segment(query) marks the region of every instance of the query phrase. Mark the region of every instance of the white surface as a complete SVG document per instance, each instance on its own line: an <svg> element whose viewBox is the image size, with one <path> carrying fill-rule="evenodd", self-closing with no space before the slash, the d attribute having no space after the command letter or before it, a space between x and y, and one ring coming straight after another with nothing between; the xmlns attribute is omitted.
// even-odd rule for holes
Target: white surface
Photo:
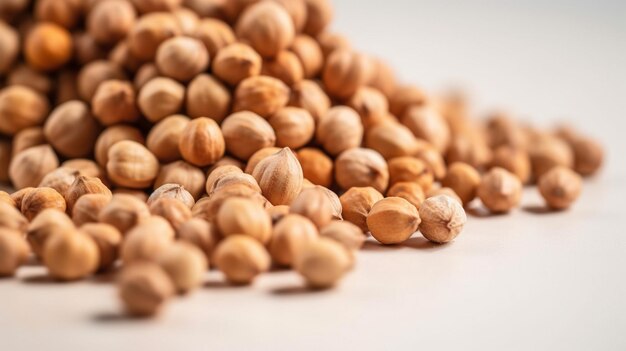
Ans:
<svg viewBox="0 0 626 351"><path fill-rule="evenodd" d="M0 281L0 350L44 349L51 350L163 350L167 349L246 350L381 350L451 349L479 350L626 350L626 238L623 227L626 174L623 161L626 100L626 34L625 5L617 1L555 1L550 6L534 0L518 6L512 1L479 1L461 2L382 0L356 1L337 1L337 29L353 39L357 47L390 59L405 79L436 90L457 82L470 89L482 107L505 107L547 125L559 118L569 118L595 136L603 139L610 151L608 166L598 178L586 183L581 201L569 213L534 214L541 202L532 188L524 198L525 207L508 216L484 218L472 217L458 240L450 245L433 247L418 237L403 246L383 248L371 243L360 255L356 269L337 290L313 293L300 289L301 281L291 272L272 273L259 279L252 289L223 286L219 274L212 274L208 286L188 297L176 300L159 319L148 321L129 320L120 316L114 288L97 280L64 285L47 282L41 269L33 266L20 272L18 279Z"/></svg>

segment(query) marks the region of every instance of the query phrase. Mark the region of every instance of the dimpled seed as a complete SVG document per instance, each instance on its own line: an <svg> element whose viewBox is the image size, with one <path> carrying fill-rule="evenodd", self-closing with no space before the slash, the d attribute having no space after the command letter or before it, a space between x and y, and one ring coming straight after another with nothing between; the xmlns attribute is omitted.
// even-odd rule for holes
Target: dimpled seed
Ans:
<svg viewBox="0 0 626 351"><path fill-rule="evenodd" d="M458 201L446 195L440 195L426 199L420 207L419 211L421 222L419 226L419 230L426 239L436 243L446 243L452 241L462 230L467 218L464 210Z"/></svg>
<svg viewBox="0 0 626 351"><path fill-rule="evenodd" d="M396 244L401 243L408 239L412 234L416 232L421 221L417 209L410 203L403 198L395 197L389 197L377 202L372 208L367 217L367 225L373 237L383 244Z"/></svg>

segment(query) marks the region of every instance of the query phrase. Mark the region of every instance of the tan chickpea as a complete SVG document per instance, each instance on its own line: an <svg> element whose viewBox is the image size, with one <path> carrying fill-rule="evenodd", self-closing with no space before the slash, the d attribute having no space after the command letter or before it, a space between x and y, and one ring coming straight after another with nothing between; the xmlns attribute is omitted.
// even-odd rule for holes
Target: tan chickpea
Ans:
<svg viewBox="0 0 626 351"><path fill-rule="evenodd" d="M366 220L368 214L375 203L383 199L383 195L377 190L371 187L352 187L339 197L342 208L342 217L347 221L356 225L364 232L368 231Z"/></svg>
<svg viewBox="0 0 626 351"><path fill-rule="evenodd" d="M218 269L223 272L227 280L234 284L248 284L252 283L256 276L269 270L271 262L270 255L259 241L247 235L233 235L224 239L217 247L214 254L214 260Z"/></svg>
<svg viewBox="0 0 626 351"><path fill-rule="evenodd" d="M277 3L284 7L291 17L294 24L294 28L297 33L302 31L306 23L307 15L307 11L306 4L304 0L271 0Z"/></svg>
<svg viewBox="0 0 626 351"><path fill-rule="evenodd" d="M34 187L27 187L16 191L11 194L10 196L13 201L15 206L18 210L21 209L21 206L23 198L35 189Z"/></svg>
<svg viewBox="0 0 626 351"><path fill-rule="evenodd" d="M335 194L331 192L334 198L330 197L327 189L320 186L314 186L302 190L299 195L295 198L290 207L290 212L293 213L299 214L308 218L319 228L324 226L334 219L341 219L341 204Z"/></svg>
<svg viewBox="0 0 626 351"><path fill-rule="evenodd" d="M224 236L228 236L238 234L244 234L254 238L265 244L270 240L272 232L272 226L271 219L265 210L260 206L254 202L243 198L233 198L225 201L221 207L217 215L217 226L220 232Z"/></svg>
<svg viewBox="0 0 626 351"><path fill-rule="evenodd" d="M79 231L87 235L93 239L98 248L99 256L98 271L105 271L111 269L115 263L118 257L118 253L122 242L122 234L114 227L110 225L102 223L87 223L79 228Z"/></svg>
<svg viewBox="0 0 626 351"><path fill-rule="evenodd" d="M97 139L95 146L95 159L101 167L105 167L108 162L108 152L111 147L119 141L130 140L142 144L144 143L144 137L139 129L125 125L116 125L104 129Z"/></svg>
<svg viewBox="0 0 626 351"><path fill-rule="evenodd" d="M288 86L291 86L301 81L304 77L304 73L302 65L297 56L292 51L283 50L277 54L275 58L264 60L261 74L279 79Z"/></svg>
<svg viewBox="0 0 626 351"><path fill-rule="evenodd" d="M316 141L324 147L325 151L332 155L337 155L349 149L360 146L363 138L363 127L359 115L352 109L346 106L338 106L332 108L322 117L317 126L316 135Z"/></svg>
<svg viewBox="0 0 626 351"><path fill-rule="evenodd" d="M210 165L218 161L224 154L226 146L222 132L216 122L210 118L200 117L189 122L181 134L178 147L183 159L197 166L205 166Z"/></svg>
<svg viewBox="0 0 626 351"><path fill-rule="evenodd" d="M228 152L243 160L247 160L257 151L264 148L274 146L276 139L276 135L270 124L264 119L258 115L252 112L243 111L232 114L225 119L221 127Z"/></svg>
<svg viewBox="0 0 626 351"><path fill-rule="evenodd" d="M297 153L297 157L303 169L303 176L314 184L323 186L329 188L332 184L334 179L333 172L333 160L321 151L315 148L302 148Z"/></svg>
<svg viewBox="0 0 626 351"><path fill-rule="evenodd" d="M389 183L389 173L387 164L382 156L374 150L362 148L353 148L342 152L335 161L335 178L340 187L346 190L352 187L366 187L370 186L380 192L384 192L387 188Z"/></svg>
<svg viewBox="0 0 626 351"><path fill-rule="evenodd" d="M24 196L21 205L21 213L30 221L42 211L48 208L52 208L64 212L66 208L66 202L62 195L52 188L41 187L43 188L36 188Z"/></svg>
<svg viewBox="0 0 626 351"><path fill-rule="evenodd" d="M27 242L23 237L21 232L6 228L0 228L0 277L12 276L20 266L27 262L30 253L30 249Z"/></svg>
<svg viewBox="0 0 626 351"><path fill-rule="evenodd" d="M287 105L289 98L290 89L284 83L277 79L266 76L254 76L245 79L238 85L235 94L233 110L236 112L247 110L256 113L262 117L266 118L274 114Z"/></svg>
<svg viewBox="0 0 626 351"><path fill-rule="evenodd" d="M581 176L567 167L558 166L553 168L539 178L538 185L540 193L550 208L560 210L570 207L578 198L581 192L582 184L582 180Z"/></svg>
<svg viewBox="0 0 626 351"><path fill-rule="evenodd" d="M256 192L260 193L262 192L256 180L252 175L241 172L237 173L227 173L220 176L212 179L207 178L207 186L206 190L210 197L215 193L220 191L226 188L235 186L242 187L247 187ZM212 183L209 182L210 179ZM213 175L214 173L210 174Z"/></svg>
<svg viewBox="0 0 626 351"><path fill-rule="evenodd" d="M424 162L417 158L405 156L406 157L397 157L389 160L388 165L390 177L390 185L393 185L398 182L417 182L423 189L428 190L432 185L434 180L434 176L431 171Z"/></svg>
<svg viewBox="0 0 626 351"><path fill-rule="evenodd" d="M322 50L325 60L335 51L339 49L343 49L348 50L352 48L350 41L344 36L338 33L329 31L325 31L315 36Z"/></svg>
<svg viewBox="0 0 626 351"><path fill-rule="evenodd" d="M41 145L26 149L13 157L8 169L10 178L16 189L20 189L28 187L35 187L39 185L46 174L58 168L59 164L57 156L49 145Z"/></svg>
<svg viewBox="0 0 626 351"><path fill-rule="evenodd" d="M329 55L323 71L322 78L327 92L334 97L341 99L348 99L357 91L359 87L365 84L369 78L369 71L371 68L364 56L348 49L338 49Z"/></svg>
<svg viewBox="0 0 626 351"><path fill-rule="evenodd" d="M425 145L423 148L418 146L418 150L413 155L427 164L427 165L433 173L436 180L441 180L445 177L447 170L445 161L442 155L433 148Z"/></svg>
<svg viewBox="0 0 626 351"><path fill-rule="evenodd" d="M142 145L134 141L125 140L116 143L109 149L108 153L107 172L110 178L115 184L126 187L136 189L140 189L150 187L158 174L159 168L159 163L155 156L147 149Z"/></svg>
<svg viewBox="0 0 626 351"><path fill-rule="evenodd" d="M414 206L403 198L395 197L389 197L375 203L367 217L366 222L371 233L374 238L383 244L396 244L401 243L408 239L417 229L421 221L418 211Z"/></svg>
<svg viewBox="0 0 626 351"><path fill-rule="evenodd" d="M81 99L86 102L91 102L100 84L109 80L126 80L126 75L120 66L108 60L96 60L82 67L77 78L77 85L78 93Z"/></svg>
<svg viewBox="0 0 626 351"><path fill-rule="evenodd" d="M68 216L63 212L53 209L45 209L38 216L34 218L28 226L26 233L27 235L27 239L33 251L39 259L43 257L45 245L48 239L55 234L60 233L71 233L75 228L74 224Z"/></svg>
<svg viewBox="0 0 626 351"><path fill-rule="evenodd" d="M213 119L219 123L227 116L230 110L231 100L231 93L221 82L210 75L206 74L199 74L188 84L186 95L186 110L190 117L194 118L201 117L208 117Z"/></svg>
<svg viewBox="0 0 626 351"><path fill-rule="evenodd" d="M113 226L124 234L150 216L150 210L146 204L132 195L124 194L115 194L112 198L109 203L104 206L100 211L98 217L98 222L109 224Z"/></svg>
<svg viewBox="0 0 626 351"><path fill-rule="evenodd" d="M363 247L366 237L360 228L351 222L338 220L334 220L325 226L320 230L320 236L334 240L343 245L348 250L353 253Z"/></svg>
<svg viewBox="0 0 626 351"><path fill-rule="evenodd" d="M172 163L162 166L154 185L156 187L160 187L166 184L177 184L183 187L192 195L195 200L199 199L204 189L206 179L203 171L200 169L190 164L183 161L177 161Z"/></svg>
<svg viewBox="0 0 626 351"><path fill-rule="evenodd" d="M87 223L93 223L98 222L98 218L101 211L111 200L111 197L103 194L86 194L79 198L74 205L72 212L72 220L77 227Z"/></svg>
<svg viewBox="0 0 626 351"><path fill-rule="evenodd" d="M102 194L110 198L112 195L111 191L105 186L99 178L87 176L78 175L72 184L64 194L67 206L68 213L72 213L74 205L80 197L89 194Z"/></svg>
<svg viewBox="0 0 626 351"><path fill-rule="evenodd" d="M181 81L187 81L204 71L209 67L209 55L207 50L203 43L199 40L187 37L173 37L163 42L159 47L157 51L155 61L160 73L165 76L171 78Z"/></svg>
<svg viewBox="0 0 626 351"><path fill-rule="evenodd" d="M127 81L117 80L108 80L101 83L96 90L92 100L92 109L95 117L104 125L109 126L126 122L135 122L139 117L139 112L136 105L136 96L135 91L131 83Z"/></svg>
<svg viewBox="0 0 626 351"><path fill-rule="evenodd" d="M200 218L193 218L179 225L177 233L179 240L188 242L201 249L207 259L211 257L214 248L217 243L217 234L215 229L212 224Z"/></svg>
<svg viewBox="0 0 626 351"><path fill-rule="evenodd" d="M278 153L282 149L277 147L267 147L261 149L257 151L249 158L247 163L245 167L245 173L252 174L254 169L259 162L265 158L271 155Z"/></svg>
<svg viewBox="0 0 626 351"><path fill-rule="evenodd" d="M234 87L247 78L257 76L261 73L262 65L262 57L248 45L241 43L232 43L227 46L220 48L213 61L212 68L214 74L223 81Z"/></svg>
<svg viewBox="0 0 626 351"><path fill-rule="evenodd" d="M149 207L155 202L163 198L174 199L184 204L188 208L192 208L195 203L195 201L192 195L181 185L168 183L170 184L164 184L158 187L149 197L146 202Z"/></svg>
<svg viewBox="0 0 626 351"><path fill-rule="evenodd" d="M74 181L79 174L80 176L80 171L76 170L66 167L60 167L55 170L49 173L43 178L38 187L44 187L51 188L55 190L64 197L67 191Z"/></svg>
<svg viewBox="0 0 626 351"><path fill-rule="evenodd" d="M152 128L147 136L146 142L146 146L155 156L160 162L172 162L182 158L178 146L179 145L181 136L190 119L182 115L174 115L165 118L160 121Z"/></svg>
<svg viewBox="0 0 626 351"><path fill-rule="evenodd" d="M309 80L304 80L291 87L292 89L289 106L298 107L302 108L308 111L317 123L318 123L331 107L331 102L329 98L317 82Z"/></svg>
<svg viewBox="0 0 626 351"><path fill-rule="evenodd" d="M72 41L70 33L64 28L52 23L47 22L43 22L35 25L27 34L24 45L24 53L26 60L30 66L43 71L49 71L54 70L64 65L71 59L72 53Z"/></svg>
<svg viewBox="0 0 626 351"><path fill-rule="evenodd" d="M165 250L172 245L174 235L174 231L166 220L160 217L155 216L149 221L145 221L131 229L125 236L120 252L120 257L124 265L145 261L156 261Z"/></svg>
<svg viewBox="0 0 626 351"><path fill-rule="evenodd" d="M44 96L30 88L17 85L7 87L0 90L0 133L10 135L14 135L18 132L24 129L42 124L48 113L49 109L49 105L47 100Z"/></svg>
<svg viewBox="0 0 626 351"><path fill-rule="evenodd" d="M443 117L434 106L427 105L415 106L408 108L406 112L402 117L401 121L416 137L426 141L435 147L435 149L441 153L445 152L450 142L451 134L448 126Z"/></svg>
<svg viewBox="0 0 626 351"><path fill-rule="evenodd" d="M487 174L483 175L481 182L477 190L477 194L485 206L491 211L497 213L508 212L519 204L522 194L522 183L515 175L501 168L496 168L491 169Z"/></svg>
<svg viewBox="0 0 626 351"><path fill-rule="evenodd" d="M202 283L204 275L208 267L208 263L204 254L201 250L192 244L182 241L174 243L160 254L157 260L158 264L167 272L175 287L179 293L186 293L200 286Z"/></svg>
<svg viewBox="0 0 626 351"><path fill-rule="evenodd" d="M459 197L462 201L463 205L466 205L472 201L476 196L476 192L481 180L480 174L473 166L463 163L458 162L452 164L448 169L446 176L442 181L442 186L451 188Z"/></svg>
<svg viewBox="0 0 626 351"><path fill-rule="evenodd" d="M293 22L289 14L283 7L276 3L267 1L252 5L245 10L237 22L235 30L238 37L250 43L253 48L261 55L265 57L275 57L282 50L288 48L291 44L295 36L295 30Z"/></svg>
<svg viewBox="0 0 626 351"><path fill-rule="evenodd" d="M93 152L96 139L100 131L100 127L90 112L88 105L83 102L75 100L67 102L54 109L46 121L44 128L44 135L56 151L65 156L74 158L87 156Z"/></svg>
<svg viewBox="0 0 626 351"><path fill-rule="evenodd" d="M324 59L320 46L316 40L309 36L301 34L301 35L296 36L289 50L291 50L297 57L302 67L304 78L310 79L319 75L323 67Z"/></svg>
<svg viewBox="0 0 626 351"><path fill-rule="evenodd" d="M413 106L423 106L427 101L427 96L422 90L414 86L406 85L397 87L389 98L389 102L390 112L395 116L401 117L405 115L408 109Z"/></svg>
<svg viewBox="0 0 626 351"><path fill-rule="evenodd" d="M366 129L381 122L387 118L389 108L387 98L379 91L371 87L363 86L358 88L352 97L348 100L347 105L351 107L360 115L362 124Z"/></svg>
<svg viewBox="0 0 626 351"><path fill-rule="evenodd" d="M10 26L4 23L5 22L0 22L0 48L3 48L0 51L0 74L4 74L10 71L17 59L19 54L20 48L19 40L20 41L18 32Z"/></svg>
<svg viewBox="0 0 626 351"><path fill-rule="evenodd" d="M379 152L385 159L389 159L402 156L409 156L415 153L417 147L417 141L409 129L393 120L388 120L377 124L368 129L365 138L365 146Z"/></svg>
<svg viewBox="0 0 626 351"><path fill-rule="evenodd" d="M158 69L154 63L148 62L150 63L145 63L138 68L136 72L133 80L133 84L134 88L138 91L148 82L154 78L158 77L159 75Z"/></svg>
<svg viewBox="0 0 626 351"><path fill-rule="evenodd" d="M47 141L42 127L36 126L38 127L30 127L22 130L16 133L13 138L12 143L12 150L11 154L14 156L22 151L34 146L37 146L47 144Z"/></svg>
<svg viewBox="0 0 626 351"><path fill-rule="evenodd" d="M458 201L448 196L440 195L439 196L431 197L425 200L419 210L421 221L419 229L425 238L436 243L446 243L452 241L462 230L467 218L464 210Z"/></svg>
<svg viewBox="0 0 626 351"><path fill-rule="evenodd" d="M558 166L563 166L571 168L574 166L574 155L572 150L566 142L556 137L549 135L545 135L532 142L529 149L529 154L531 162L533 175L535 179L539 179L542 175L546 173L552 168Z"/></svg>
<svg viewBox="0 0 626 351"><path fill-rule="evenodd" d="M280 151L261 160L254 169L252 174L258 183L263 195L274 205L288 205L295 199L302 189L303 178L302 169L296 157L290 149L285 148Z"/></svg>
<svg viewBox="0 0 626 351"><path fill-rule="evenodd" d="M93 273L98 269L99 261L99 250L94 240L89 236L81 232L74 229L69 231L59 232L53 232L44 244L42 257L45 265L48 269L50 275L57 279L67 281L81 279Z"/></svg>
<svg viewBox="0 0 626 351"><path fill-rule="evenodd" d="M318 238L318 228L307 218L297 214L288 214L278 221L273 230L271 242L269 244L268 249L273 261L277 264L285 266L291 266L298 255L298 251L302 245Z"/></svg>
<svg viewBox="0 0 626 351"><path fill-rule="evenodd" d="M145 84L139 92L138 101L138 105L142 113L152 122L157 122L168 116L176 114L181 110L184 102L185 87L176 81L169 78L161 77L156 77Z"/></svg>
<svg viewBox="0 0 626 351"><path fill-rule="evenodd" d="M21 232L24 232L27 228L29 224L28 221L15 206L4 201L0 202L0 228L5 228Z"/></svg>
<svg viewBox="0 0 626 351"><path fill-rule="evenodd" d="M149 207L151 214L156 216L160 216L166 219L176 231L182 223L184 223L192 218L192 213L189 207L185 203L173 198L161 198L151 203Z"/></svg>
<svg viewBox="0 0 626 351"><path fill-rule="evenodd" d="M321 238L303 246L298 257L296 258L295 267L296 271L303 276L306 282L310 287L318 289L329 288L335 285L345 275L352 265L352 259L349 252L338 242L329 238Z"/></svg>
<svg viewBox="0 0 626 351"><path fill-rule="evenodd" d="M139 19L131 29L127 37L131 53L140 60L149 61L154 59L161 44L168 39L181 34L181 29L175 16L169 13L161 12L147 14L139 18Z"/></svg>
<svg viewBox="0 0 626 351"><path fill-rule="evenodd" d="M575 171L584 176L589 176L594 174L602 167L604 156L604 152L602 146L594 140L587 137L578 137L569 143L574 153L574 167Z"/></svg>
<svg viewBox="0 0 626 351"><path fill-rule="evenodd" d="M397 79L395 73L391 67L381 59L374 58L373 61L374 68L374 72L368 84L385 95L388 99L393 93L397 87Z"/></svg>
<svg viewBox="0 0 626 351"><path fill-rule="evenodd" d="M86 32L80 32L73 35L74 47L74 59L77 63L81 65L85 65L91 62L102 59L106 59L107 52L96 40L92 35Z"/></svg>
<svg viewBox="0 0 626 351"><path fill-rule="evenodd" d="M212 18L202 18L196 27L193 36L202 41L208 51L210 57L215 58L219 51L223 48L235 42L236 38L230 26L226 23L218 19Z"/></svg>
<svg viewBox="0 0 626 351"><path fill-rule="evenodd" d="M11 196L6 192L4 191L0 191L0 202L8 204L14 207L16 207L15 202Z"/></svg>
<svg viewBox="0 0 626 351"><path fill-rule="evenodd" d="M53 81L45 72L41 72L34 69L27 65L21 65L12 69L8 74L6 80L6 84L10 86L17 85L28 87L44 95L48 95L51 91L53 86Z"/></svg>
<svg viewBox="0 0 626 351"><path fill-rule="evenodd" d="M116 0L111 1L99 2L90 10L88 15L86 25L89 32L100 44L113 44L124 38L131 30L135 24L137 15L132 5L128 1Z"/></svg>
<svg viewBox="0 0 626 351"><path fill-rule="evenodd" d="M333 11L332 6L329 0L305 0L307 11L307 19L304 28L304 32L310 35L315 36L322 32L329 24L333 17Z"/></svg>
<svg viewBox="0 0 626 351"><path fill-rule="evenodd" d="M397 182L389 188L386 194L389 197L399 197L405 199L419 210L420 206L424 201L426 197L423 189L421 185L415 182Z"/></svg>
<svg viewBox="0 0 626 351"><path fill-rule="evenodd" d="M165 303L175 294L175 288L173 283L166 272L156 263L146 262L138 262L124 268L118 280L118 288L119 294L125 309L129 314L139 316L151 316L157 314Z"/></svg>

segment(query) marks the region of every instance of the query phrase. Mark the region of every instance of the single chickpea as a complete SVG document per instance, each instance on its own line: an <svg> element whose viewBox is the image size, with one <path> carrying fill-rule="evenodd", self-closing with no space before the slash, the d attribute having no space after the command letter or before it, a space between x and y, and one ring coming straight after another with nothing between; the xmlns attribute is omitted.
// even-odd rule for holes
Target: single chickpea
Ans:
<svg viewBox="0 0 626 351"><path fill-rule="evenodd" d="M98 123L90 113L88 105L81 101L75 100L64 103L55 108L47 119L43 130L46 138L55 150L64 156L73 158L82 157L89 155L93 152L95 145L95 141L100 131L100 127Z"/></svg>
<svg viewBox="0 0 626 351"><path fill-rule="evenodd" d="M331 53L327 59L322 75L322 79L324 83L327 92L331 95L339 99L348 99L363 85L367 82L369 73L370 67L365 57L360 54L347 49L338 49Z"/></svg>
<svg viewBox="0 0 626 351"><path fill-rule="evenodd" d="M233 155L243 160L247 160L257 151L264 148L274 146L276 139L276 135L269 122L255 113L246 111L243 111L232 114L225 119L221 127L225 142L227 151Z"/></svg>
<svg viewBox="0 0 626 351"><path fill-rule="evenodd" d="M114 125L103 130L98 137L95 144L94 157L100 167L106 167L108 160L108 152L111 147L119 141L128 140L134 141L141 144L144 144L145 140L140 130L134 127L123 125Z"/></svg>
<svg viewBox="0 0 626 351"><path fill-rule="evenodd" d="M291 96L289 102L289 106L298 107L302 108L308 111L314 119L317 124L330 108L331 104L330 98L326 94L317 82L310 80L304 80L292 86Z"/></svg>
<svg viewBox="0 0 626 351"><path fill-rule="evenodd" d="M393 185L399 182L417 182L423 189L428 190L432 185L434 180L434 176L431 170L422 160L408 156L400 157L393 158L388 161L388 165L390 178L390 185Z"/></svg>
<svg viewBox="0 0 626 351"><path fill-rule="evenodd" d="M138 104L139 108L149 121L153 122L157 122L168 116L176 114L181 111L184 101L185 87L174 80L164 77L156 77L145 84L140 90L138 98Z"/></svg>
<svg viewBox="0 0 626 351"><path fill-rule="evenodd" d="M153 126L147 136L146 142L146 146L160 162L173 162L181 159L182 157L178 147L182 134L190 120L189 118L183 115L173 115L163 119Z"/></svg>
<svg viewBox="0 0 626 351"><path fill-rule="evenodd" d="M284 8L275 2L267 1L257 3L248 7L241 15L237 22L235 30L238 37L250 43L253 48L261 55L265 57L275 57L280 51L288 48L291 44L295 37L295 31L294 24L289 14Z"/></svg>
<svg viewBox="0 0 626 351"><path fill-rule="evenodd" d="M20 266L27 262L30 252L30 248L23 236L21 232L6 228L0 228L0 277L12 276Z"/></svg>
<svg viewBox="0 0 626 351"><path fill-rule="evenodd" d="M261 73L262 65L262 57L248 45L243 43L232 43L219 49L213 61L212 68L213 72L217 77L231 86L235 86L247 78L257 76Z"/></svg>
<svg viewBox="0 0 626 351"><path fill-rule="evenodd" d="M187 124L180 137L179 143L178 147L183 159L197 166L205 166L210 165L218 161L224 154L226 146L222 132L216 122L209 118L201 117L192 120Z"/></svg>
<svg viewBox="0 0 626 351"><path fill-rule="evenodd" d="M380 192L384 192L387 188L389 183L389 173L387 164L382 156L374 150L362 148L352 148L341 153L335 161L335 178L339 186L345 190L355 187L366 187L370 186Z"/></svg>
<svg viewBox="0 0 626 351"><path fill-rule="evenodd" d="M289 205L298 195L302 189L303 179L302 169L296 157L290 149L285 148L280 151L261 160L254 169L252 174L258 183L263 195L274 205Z"/></svg>
<svg viewBox="0 0 626 351"><path fill-rule="evenodd" d="M95 117L104 125L109 126L126 122L134 122L140 117L136 104L136 94L134 88L129 81L115 80L106 80L100 84L96 90L92 100L92 110Z"/></svg>
<svg viewBox="0 0 626 351"><path fill-rule="evenodd" d="M256 276L269 270L271 262L270 256L264 247L258 240L246 235L233 235L224 239L217 247L214 254L214 260L217 267L231 283L240 285L252 283Z"/></svg>
<svg viewBox="0 0 626 351"><path fill-rule="evenodd" d="M423 189L421 185L417 183L413 182L397 182L389 188L385 196L392 197L399 197L405 199L419 210L420 206L424 201L426 197Z"/></svg>
<svg viewBox="0 0 626 351"><path fill-rule="evenodd" d="M271 241L269 244L268 249L273 261L280 265L287 266L291 266L298 255L298 250L306 243L318 239L318 230L314 223L307 218L297 214L287 214L275 224L273 231Z"/></svg>
<svg viewBox="0 0 626 351"><path fill-rule="evenodd" d="M115 184L126 187L136 189L140 189L150 187L158 174L159 168L159 163L156 157L146 148L142 145L134 141L124 140L113 145L108 152L107 172L110 178Z"/></svg>
<svg viewBox="0 0 626 351"><path fill-rule="evenodd" d="M157 51L155 61L160 73L165 76L180 81L187 81L204 71L209 67L209 55L207 50L203 43L196 39L181 36L168 39L161 44Z"/></svg>
<svg viewBox="0 0 626 351"><path fill-rule="evenodd" d="M21 152L13 157L8 169L9 176L16 189L20 189L28 187L34 187L38 186L46 175L59 167L59 161L51 146L46 144L29 148Z"/></svg>
<svg viewBox="0 0 626 351"><path fill-rule="evenodd" d="M323 186L329 188L332 184L334 179L333 172L333 160L323 152L315 148L303 148L297 151L297 157L301 165L303 172L303 176L314 184Z"/></svg>
<svg viewBox="0 0 626 351"><path fill-rule="evenodd" d="M231 27L226 23L218 19L212 18L202 18L198 23L193 34L193 36L203 42L208 51L210 57L215 58L219 51L223 48L235 42L236 38Z"/></svg>
<svg viewBox="0 0 626 351"><path fill-rule="evenodd" d="M335 156L347 150L360 146L363 138L363 127L359 116L353 109L346 106L337 106L330 109L321 119L318 123L316 133L316 140L324 149L328 153Z"/></svg>
<svg viewBox="0 0 626 351"><path fill-rule="evenodd" d="M503 168L514 174L525 184L529 183L531 179L531 164L528 152L522 149L516 148L506 145L502 145L494 150L493 157L491 164L492 167L498 167Z"/></svg>
<svg viewBox="0 0 626 351"><path fill-rule="evenodd" d="M497 213L508 212L519 204L522 194L522 183L515 175L501 168L492 168L487 174L483 175L481 182L477 190L477 194L485 206L491 211Z"/></svg>
<svg viewBox="0 0 626 351"><path fill-rule="evenodd" d="M218 80L212 76L207 74L199 74L188 84L186 95L186 110L189 116L193 118L204 117L208 117L213 119L219 123L227 116L230 110L231 102L231 94L228 88Z"/></svg>
<svg viewBox="0 0 626 351"><path fill-rule="evenodd" d="M160 266L155 263L147 262L139 262L125 267L120 275L118 282L118 287L119 295L126 310L129 314L139 316L149 316L154 315L159 312L162 307L175 293L175 288L173 283L168 275Z"/></svg>
<svg viewBox="0 0 626 351"><path fill-rule="evenodd" d="M55 70L66 64L71 59L72 53L72 39L70 34L65 28L49 22L43 22L35 25L28 33L25 39L24 48L24 53L26 60L30 66L43 71L50 71Z"/></svg>
<svg viewBox="0 0 626 351"><path fill-rule="evenodd" d="M208 262L203 252L198 248L192 244L183 241L179 241L174 243L163 251L157 259L158 263L169 276L173 283L176 289L180 293L186 293L199 287L203 281L204 275L208 268Z"/></svg>
<svg viewBox="0 0 626 351"><path fill-rule="evenodd" d="M301 81L304 77L304 73L302 65L298 57L292 51L282 50L273 58L264 60L262 67L262 72L261 74L279 79L288 86L291 86Z"/></svg>
<svg viewBox="0 0 626 351"><path fill-rule="evenodd" d="M451 188L458 196L462 201L463 205L467 205L476 197L476 193L481 181L481 177L479 172L475 168L468 164L458 162L452 164L448 169L446 176L442 181L442 186Z"/></svg>
<svg viewBox="0 0 626 351"><path fill-rule="evenodd" d="M419 227L420 231L425 238L436 243L446 243L451 241L458 236L467 220L465 212L459 202L449 196L443 195L432 197L425 200L423 204L420 206L419 213L421 220Z"/></svg>
<svg viewBox="0 0 626 351"><path fill-rule="evenodd" d="M89 12L86 21L86 26L89 33L99 44L108 45L114 44L126 37L135 24L137 16L136 12L132 5L127 1L119 0L107 1L98 2Z"/></svg>
<svg viewBox="0 0 626 351"><path fill-rule="evenodd" d="M272 231L272 226L271 219L264 209L253 201L243 198L233 198L225 201L218 211L217 218L217 226L220 232L223 236L227 236L239 234L244 234L256 239L265 244L271 239Z"/></svg>
<svg viewBox="0 0 626 351"><path fill-rule="evenodd" d="M412 234L416 232L421 221L418 211L414 206L403 198L395 197L389 197L375 203L367 217L367 225L373 237L383 244L397 244L406 241Z"/></svg>
<svg viewBox="0 0 626 351"><path fill-rule="evenodd" d="M44 244L42 256L44 265L48 268L49 274L56 279L67 281L81 279L96 272L99 264L99 250L95 241L89 236L75 229L74 230L59 232L53 232Z"/></svg>
<svg viewBox="0 0 626 351"><path fill-rule="evenodd" d="M104 206L100 211L98 217L98 221L102 223L110 224L124 234L136 226L143 221L150 217L150 210L146 204L132 195L124 194L115 194L112 198L109 203Z"/></svg>
<svg viewBox="0 0 626 351"><path fill-rule="evenodd" d="M308 285L313 288L318 289L329 288L337 284L340 279L347 273L352 264L352 260L348 251L339 243L334 240L327 238L320 238L303 246L295 260L295 268L298 273L302 275Z"/></svg>
<svg viewBox="0 0 626 351"><path fill-rule="evenodd" d="M287 105L289 98L290 90L282 81L268 76L254 76L245 79L236 87L235 94L233 111L237 112L247 110L256 113L262 117L267 118L274 114Z"/></svg>
<svg viewBox="0 0 626 351"><path fill-rule="evenodd" d="M85 234L90 237L97 244L99 255L99 261L97 271L101 272L111 269L114 265L118 257L118 253L123 239L122 234L114 227L110 225L102 223L87 223L79 228L80 232Z"/></svg>
<svg viewBox="0 0 626 351"><path fill-rule="evenodd" d="M540 193L550 208L560 210L570 207L578 198L581 192L582 184L582 179L580 175L566 167L559 166L553 168L539 178L538 185Z"/></svg>

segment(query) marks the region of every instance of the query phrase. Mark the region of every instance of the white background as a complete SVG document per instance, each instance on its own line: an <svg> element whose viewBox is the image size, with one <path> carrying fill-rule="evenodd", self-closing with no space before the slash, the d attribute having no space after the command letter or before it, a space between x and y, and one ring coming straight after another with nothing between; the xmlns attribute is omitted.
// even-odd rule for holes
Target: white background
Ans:
<svg viewBox="0 0 626 351"><path fill-rule="evenodd" d="M624 230L625 169L626 53L626 5L621 1L517 1L484 1L336 0L336 29L352 39L357 48L389 59L403 79L437 92L449 86L464 86L476 100L479 111L505 107L522 118L547 126L559 120L569 120L604 142L610 159L601 175L587 182L581 201L569 213L535 214L542 202L532 188L525 196L523 208L506 217L470 218L464 233L451 245L433 247L417 236L404 246L383 248L370 243L360 255L357 267L337 290L313 293L302 290L299 278L291 272L272 273L259 279L253 288L234 288L221 284L220 276L213 274L206 288L188 297L174 301L160 318L150 321L129 320L120 315L113 287L97 281L60 285L47 281L43 271L33 267L20 272L19 280L0 280L0 350L44 348L48 350L84 349L131 350L151 349L262 350L401 350L432 349L480 350L626 350L626 234Z"/></svg>

